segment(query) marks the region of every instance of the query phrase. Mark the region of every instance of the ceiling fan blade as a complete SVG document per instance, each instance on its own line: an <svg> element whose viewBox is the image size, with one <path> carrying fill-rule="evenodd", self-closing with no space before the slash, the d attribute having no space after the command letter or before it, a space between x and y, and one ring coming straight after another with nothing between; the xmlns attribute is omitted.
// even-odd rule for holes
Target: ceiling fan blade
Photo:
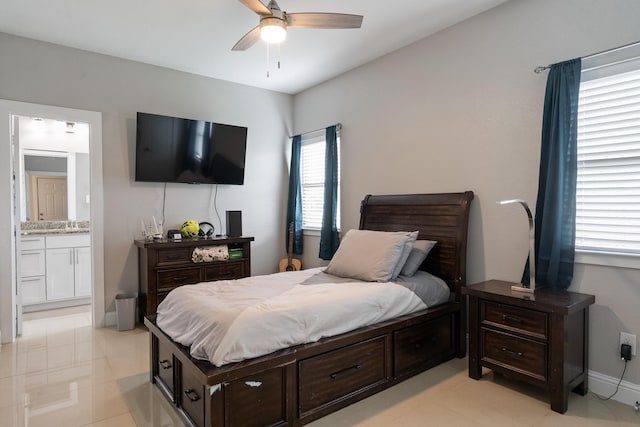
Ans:
<svg viewBox="0 0 640 427"><path fill-rule="evenodd" d="M260 38L260 26L258 25L251 30L246 34L236 43L232 49L234 51L243 51L249 48L255 44Z"/></svg>
<svg viewBox="0 0 640 427"><path fill-rule="evenodd" d="M361 27L363 16L359 15L332 13L285 13L287 26L294 27L325 29L360 28Z"/></svg>
<svg viewBox="0 0 640 427"><path fill-rule="evenodd" d="M256 13L262 16L263 15L267 15L267 16L272 14L270 10L259 0L239 0L242 4Z"/></svg>

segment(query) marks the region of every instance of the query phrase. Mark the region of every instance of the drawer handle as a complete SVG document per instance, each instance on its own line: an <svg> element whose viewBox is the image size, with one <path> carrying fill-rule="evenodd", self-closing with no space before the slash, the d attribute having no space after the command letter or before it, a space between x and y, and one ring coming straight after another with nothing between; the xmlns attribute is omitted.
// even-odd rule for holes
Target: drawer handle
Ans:
<svg viewBox="0 0 640 427"><path fill-rule="evenodd" d="M334 380L338 379L338 377L349 373L353 371L358 371L361 367L361 365L357 364L345 369L338 371L329 375Z"/></svg>
<svg viewBox="0 0 640 427"><path fill-rule="evenodd" d="M188 389L184 391L184 394L193 402L195 402L199 400L200 398L194 391L193 389Z"/></svg>
<svg viewBox="0 0 640 427"><path fill-rule="evenodd" d="M188 278L187 276L183 276L181 277L176 277L172 279L175 282L179 282L185 280L189 279Z"/></svg>
<svg viewBox="0 0 640 427"><path fill-rule="evenodd" d="M523 320L519 318L510 316L506 314L503 314L502 316L502 320L505 321L511 321L521 323L523 323Z"/></svg>
<svg viewBox="0 0 640 427"><path fill-rule="evenodd" d="M520 357L524 356L522 352L517 352L503 347L501 350L506 353Z"/></svg>
<svg viewBox="0 0 640 427"><path fill-rule="evenodd" d="M227 275L233 274L233 270L223 270L221 271L217 271L213 273L218 276Z"/></svg>
<svg viewBox="0 0 640 427"><path fill-rule="evenodd" d="M160 359L159 364L163 369L170 369L172 365L166 360L161 360Z"/></svg>

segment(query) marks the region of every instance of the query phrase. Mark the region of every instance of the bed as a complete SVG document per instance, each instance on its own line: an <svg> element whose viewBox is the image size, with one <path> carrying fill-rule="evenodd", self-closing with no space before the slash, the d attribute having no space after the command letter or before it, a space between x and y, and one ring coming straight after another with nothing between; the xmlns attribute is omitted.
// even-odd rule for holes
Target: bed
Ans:
<svg viewBox="0 0 640 427"><path fill-rule="evenodd" d="M391 318L311 342L292 346L250 359L221 363L219 367L209 361L191 357L191 348L175 341L159 326L155 315L145 317L145 324L150 330L150 379L162 392L188 424L199 426L250 426L303 425L394 385L408 378L455 357L464 357L466 353L465 314L460 288L465 285L466 247L469 210L474 193L469 191L461 193L369 196L362 201L359 229L392 232L418 230L418 240L438 241L419 268L444 280L452 293L448 302Z"/></svg>

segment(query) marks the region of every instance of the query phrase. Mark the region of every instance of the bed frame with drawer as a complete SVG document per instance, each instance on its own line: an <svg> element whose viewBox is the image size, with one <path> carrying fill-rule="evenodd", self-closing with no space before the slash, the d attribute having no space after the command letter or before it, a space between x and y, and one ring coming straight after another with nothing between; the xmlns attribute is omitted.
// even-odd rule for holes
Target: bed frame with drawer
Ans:
<svg viewBox="0 0 640 427"><path fill-rule="evenodd" d="M453 299L449 303L311 343L284 349L265 356L217 367L205 361L192 359L188 348L173 341L156 325L155 316L147 316L144 323L150 329L150 377L188 424L211 427L252 426L299 426L310 422L392 386L401 381L455 357L463 358L466 353L465 313L461 292L465 279L468 220L473 193L469 191L463 193L369 196L362 201L360 229L388 231L419 231L419 238L438 241L421 268L444 279L451 288Z"/></svg>

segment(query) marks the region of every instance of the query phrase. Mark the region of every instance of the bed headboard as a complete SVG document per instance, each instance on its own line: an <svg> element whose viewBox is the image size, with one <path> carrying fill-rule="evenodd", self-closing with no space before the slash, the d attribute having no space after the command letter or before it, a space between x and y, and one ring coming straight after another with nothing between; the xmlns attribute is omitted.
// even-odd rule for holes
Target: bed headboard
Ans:
<svg viewBox="0 0 640 427"><path fill-rule="evenodd" d="M419 231L418 239L434 240L438 242L431 251L420 269L427 271L445 280L456 296L456 300L460 300L460 288L466 284L466 257L469 210L474 195L472 191L460 193L394 195L366 195L361 205L360 229L383 231Z"/></svg>

